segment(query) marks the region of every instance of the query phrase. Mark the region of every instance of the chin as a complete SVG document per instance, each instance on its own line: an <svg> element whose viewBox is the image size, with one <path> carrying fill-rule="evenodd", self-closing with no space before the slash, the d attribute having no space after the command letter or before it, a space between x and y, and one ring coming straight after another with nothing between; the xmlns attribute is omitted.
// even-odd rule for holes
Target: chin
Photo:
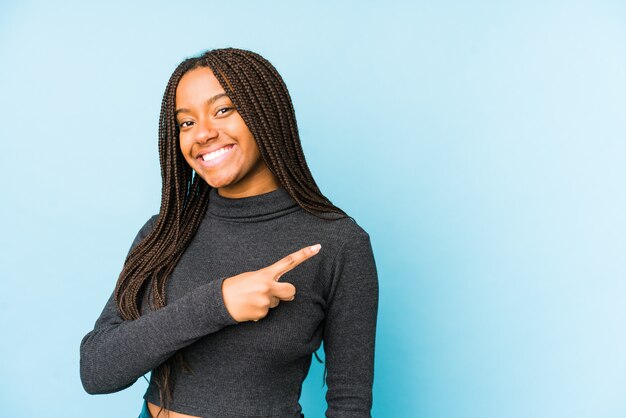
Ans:
<svg viewBox="0 0 626 418"><path fill-rule="evenodd" d="M218 179L212 178L208 178L204 176L201 176L205 181L207 184L213 188L219 188L226 187L230 185L234 182L233 179L223 179L225 178Z"/></svg>

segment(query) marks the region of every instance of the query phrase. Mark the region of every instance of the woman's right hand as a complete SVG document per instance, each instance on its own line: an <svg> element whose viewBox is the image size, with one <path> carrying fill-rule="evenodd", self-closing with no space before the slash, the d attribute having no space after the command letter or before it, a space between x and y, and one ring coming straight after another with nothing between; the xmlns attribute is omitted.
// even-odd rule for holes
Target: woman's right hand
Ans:
<svg viewBox="0 0 626 418"><path fill-rule="evenodd" d="M245 272L228 278L223 281L222 288L223 297L226 308L235 321L239 322L250 321L257 321L266 316L270 308L276 307L280 301L291 301L295 299L296 288L290 283L278 282L281 276L318 253L321 245L307 247L290 254L271 265L255 271Z"/></svg>

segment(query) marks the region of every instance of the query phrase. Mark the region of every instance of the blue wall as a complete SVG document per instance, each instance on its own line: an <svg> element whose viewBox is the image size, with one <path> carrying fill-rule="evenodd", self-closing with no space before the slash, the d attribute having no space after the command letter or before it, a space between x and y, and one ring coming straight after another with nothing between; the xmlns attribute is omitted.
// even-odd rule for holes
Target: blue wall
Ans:
<svg viewBox="0 0 626 418"><path fill-rule="evenodd" d="M209 48L232 46L256 50L276 64L292 93L308 163L323 192L370 231L379 269L381 299L377 340L373 415L379 417L626 417L626 276L624 272L626 224L626 6L618 1L430 2L207 2L118 2L0 2L1 175L0 258L0 374L3 378L0 400L5 417L129 417L137 415L147 383L142 379L124 392L94 397L83 392L78 375L79 341L92 327L113 287L132 239L147 217L159 210L160 186L156 133L161 96L170 73L181 59ZM323 417L322 367L314 361L301 399L306 417Z"/></svg>

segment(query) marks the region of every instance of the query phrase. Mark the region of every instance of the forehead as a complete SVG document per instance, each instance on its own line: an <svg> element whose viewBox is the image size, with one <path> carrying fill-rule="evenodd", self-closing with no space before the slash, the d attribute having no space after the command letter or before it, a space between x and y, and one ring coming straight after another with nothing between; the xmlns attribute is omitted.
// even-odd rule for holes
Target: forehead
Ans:
<svg viewBox="0 0 626 418"><path fill-rule="evenodd" d="M182 76L176 90L176 103L177 107L187 104L201 103L214 96L221 93L226 93L209 67L201 67L189 71Z"/></svg>

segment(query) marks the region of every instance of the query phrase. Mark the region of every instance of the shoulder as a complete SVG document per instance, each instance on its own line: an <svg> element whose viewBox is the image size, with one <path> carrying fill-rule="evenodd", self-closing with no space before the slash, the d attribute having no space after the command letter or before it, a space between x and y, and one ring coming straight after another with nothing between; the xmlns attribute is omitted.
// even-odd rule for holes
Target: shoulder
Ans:
<svg viewBox="0 0 626 418"><path fill-rule="evenodd" d="M364 299L376 297L378 288L378 276L375 258L369 233L351 217L333 221L328 227L335 238L334 245L329 250L330 269L325 296L325 300L329 303L333 300L340 300L344 302L350 299ZM362 297L358 295L367 295Z"/></svg>
<svg viewBox="0 0 626 418"><path fill-rule="evenodd" d="M133 248L151 232L158 218L159 214L156 214L149 217L147 221L141 226L134 239L131 245L130 250Z"/></svg>
<svg viewBox="0 0 626 418"><path fill-rule="evenodd" d="M148 219L143 225L140 229L137 235L141 237L142 238L148 235L154 227L155 224L158 218L159 214L155 214L148 218Z"/></svg>
<svg viewBox="0 0 626 418"><path fill-rule="evenodd" d="M345 262L348 260L353 260L360 264L367 264L367 260L374 257L369 233L360 225L355 221L349 218L341 224L336 225L337 232L340 237L339 246L335 259L335 264Z"/></svg>
<svg viewBox="0 0 626 418"><path fill-rule="evenodd" d="M370 236L366 230L353 218L344 218L334 221L329 226L340 238L341 248L361 243L368 243L370 239Z"/></svg>
<svg viewBox="0 0 626 418"><path fill-rule="evenodd" d="M334 217L334 219L328 219L322 218L302 210L297 212L297 217L295 220L299 231L306 235L317 236L329 246L331 251L336 254L344 249L356 246L361 247L365 245L369 245L370 237L367 231L352 217Z"/></svg>
<svg viewBox="0 0 626 418"><path fill-rule="evenodd" d="M148 233L153 228L159 216L158 212L157 214L152 215L145 223L142 227L142 229L148 230Z"/></svg>

